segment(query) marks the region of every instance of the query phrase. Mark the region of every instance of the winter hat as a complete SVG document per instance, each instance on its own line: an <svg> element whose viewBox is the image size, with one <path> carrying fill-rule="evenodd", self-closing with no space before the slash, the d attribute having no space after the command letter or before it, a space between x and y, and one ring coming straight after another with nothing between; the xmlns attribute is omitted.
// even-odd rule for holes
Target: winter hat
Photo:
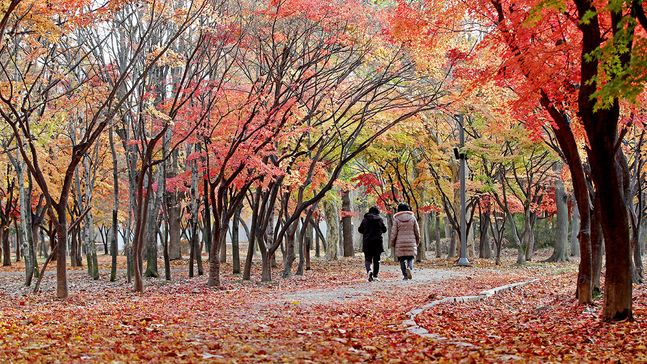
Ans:
<svg viewBox="0 0 647 364"><path fill-rule="evenodd" d="M407 211L411 211L411 209L408 204L404 203L400 203L397 210L398 212Z"/></svg>

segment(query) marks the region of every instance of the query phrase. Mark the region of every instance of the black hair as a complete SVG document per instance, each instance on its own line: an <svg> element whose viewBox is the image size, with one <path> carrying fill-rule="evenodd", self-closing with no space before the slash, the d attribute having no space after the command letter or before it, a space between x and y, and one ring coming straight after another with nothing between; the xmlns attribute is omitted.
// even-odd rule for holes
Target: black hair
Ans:
<svg viewBox="0 0 647 364"><path fill-rule="evenodd" d="M398 206L397 210L398 212L407 211L411 211L411 209L409 205L405 203L400 203Z"/></svg>
<svg viewBox="0 0 647 364"><path fill-rule="evenodd" d="M380 213L379 209L375 206L372 207L368 209L370 210L368 212L372 214L379 215Z"/></svg>

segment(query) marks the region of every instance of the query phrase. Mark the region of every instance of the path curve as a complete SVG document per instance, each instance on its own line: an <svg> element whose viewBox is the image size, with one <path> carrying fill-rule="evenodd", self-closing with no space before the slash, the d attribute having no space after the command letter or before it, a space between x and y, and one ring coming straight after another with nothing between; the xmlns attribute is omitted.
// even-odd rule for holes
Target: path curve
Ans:
<svg viewBox="0 0 647 364"><path fill-rule="evenodd" d="M441 304L457 302L473 302L485 300L501 292L512 290L512 289L525 286L538 281L538 278L525 281L519 282L497 287L487 290L481 292L477 295L450 297L432 301L420 307L414 308L407 313L409 319L404 321L403 324L408 332L418 335L422 337L429 338L438 341L444 341L449 339L435 333L430 333L424 328L417 324L416 317L429 309ZM472 344L459 341L448 341L449 344L466 347L472 347L476 348L476 346Z"/></svg>

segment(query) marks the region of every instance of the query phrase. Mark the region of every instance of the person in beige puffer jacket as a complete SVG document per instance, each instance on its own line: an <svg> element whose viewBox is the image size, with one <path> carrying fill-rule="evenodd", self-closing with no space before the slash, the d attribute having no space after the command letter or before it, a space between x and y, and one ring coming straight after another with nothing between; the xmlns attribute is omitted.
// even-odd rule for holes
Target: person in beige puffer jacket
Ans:
<svg viewBox="0 0 647 364"><path fill-rule="evenodd" d="M418 223L415 215L407 204L402 203L398 205L398 211L393 217L393 224L390 239L390 246L395 249L395 254L400 262L401 269L405 280L412 279L413 262L417 252L417 248L420 241L420 232Z"/></svg>

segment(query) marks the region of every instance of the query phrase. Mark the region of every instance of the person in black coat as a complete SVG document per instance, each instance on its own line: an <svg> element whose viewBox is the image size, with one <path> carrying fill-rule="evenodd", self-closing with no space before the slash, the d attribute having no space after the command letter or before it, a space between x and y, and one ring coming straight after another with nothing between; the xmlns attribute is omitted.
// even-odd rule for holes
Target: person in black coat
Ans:
<svg viewBox="0 0 647 364"><path fill-rule="evenodd" d="M363 236L363 250L365 258L365 265L368 276L368 281L377 280L379 271L381 253L384 252L382 234L388 231L380 215L380 210L376 207L371 207L361 223L358 230Z"/></svg>

